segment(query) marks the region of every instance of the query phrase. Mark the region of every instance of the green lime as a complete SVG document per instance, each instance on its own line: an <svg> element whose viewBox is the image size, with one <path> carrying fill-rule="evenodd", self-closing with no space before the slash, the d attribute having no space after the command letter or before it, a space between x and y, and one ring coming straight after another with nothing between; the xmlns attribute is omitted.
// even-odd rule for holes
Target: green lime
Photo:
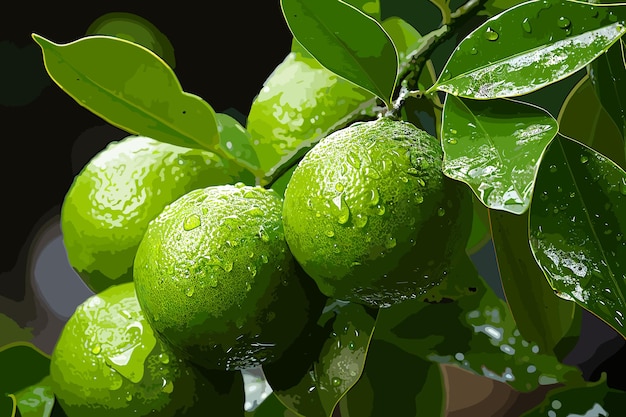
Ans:
<svg viewBox="0 0 626 417"><path fill-rule="evenodd" d="M132 265L137 247L150 220L160 213L164 206L188 191L210 185L232 183L239 181L254 182L253 176L232 165L210 152L176 146L140 136L129 136L119 141L111 143L90 161L75 178L63 202L61 213L61 225L69 262L92 290L99 292L111 285L132 281Z"/></svg>
<svg viewBox="0 0 626 417"><path fill-rule="evenodd" d="M441 170L442 150L437 139L409 123L384 117L374 121L355 123L324 138L304 156L293 173L285 191L283 217L286 240L296 260L317 283L321 291L327 296L377 307L387 307L403 300L424 296L429 289L442 283L453 255L464 250L471 221L471 195L463 185L444 176Z"/></svg>
<svg viewBox="0 0 626 417"><path fill-rule="evenodd" d="M127 416L153 416L206 415L205 409L217 396L211 384L191 366L175 356L174 352L156 338L141 310L135 294L133 282L113 286L89 298L77 308L64 327L51 356L50 370L51 384L56 397L68 417Z"/></svg>
<svg viewBox="0 0 626 417"><path fill-rule="evenodd" d="M297 265L285 242L282 223L282 198L275 192L259 186L252 187L239 183L235 185L213 186L189 192L167 206L160 215L151 221L138 249L134 267L134 277L138 298L151 325L167 341L190 359L208 369L237 370L257 366L277 359L295 340L309 320L318 318L324 300L311 278L297 271Z"/></svg>

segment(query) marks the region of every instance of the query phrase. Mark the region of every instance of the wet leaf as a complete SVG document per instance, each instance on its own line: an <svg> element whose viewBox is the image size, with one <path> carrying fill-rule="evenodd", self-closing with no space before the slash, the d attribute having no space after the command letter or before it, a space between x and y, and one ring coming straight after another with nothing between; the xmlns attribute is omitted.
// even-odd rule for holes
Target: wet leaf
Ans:
<svg viewBox="0 0 626 417"><path fill-rule="evenodd" d="M220 137L220 141L219 145L223 151L230 155L233 160L253 173L258 177L262 177L264 174L259 167L259 160L252 143L251 134L239 122L229 115L222 113L216 113L217 126Z"/></svg>
<svg viewBox="0 0 626 417"><path fill-rule="evenodd" d="M528 240L528 212L516 215L502 211L492 210L489 214L493 241L496 254L499 273L508 305L522 336L527 340L535 342L541 351L553 353L561 360L579 338L581 313L577 306L556 296L546 280L544 274L535 261ZM527 300L534 300L530 305Z"/></svg>
<svg viewBox="0 0 626 417"><path fill-rule="evenodd" d="M621 134L622 139L626 138L626 104L623 91L624 92L626 88L626 76L625 47L622 38L619 43L616 43L609 48L607 52L590 64L590 79L602 105L618 128Z"/></svg>
<svg viewBox="0 0 626 417"><path fill-rule="evenodd" d="M219 137L215 113L209 104L197 96L183 91L175 74L158 55L146 48L127 40L106 36L88 36L66 44L57 44L33 33L33 38L42 49L46 68L51 78L69 95L81 105L106 121L132 134L144 135L159 140L181 146L219 151L217 147Z"/></svg>
<svg viewBox="0 0 626 417"><path fill-rule="evenodd" d="M376 338L376 332L371 342L364 372L358 382L340 401L341 417L386 417L392 415L396 417L407 416L442 416L445 408L446 396L440 368L437 364L414 355L383 339Z"/></svg>
<svg viewBox="0 0 626 417"><path fill-rule="evenodd" d="M623 168L626 168L626 160L624 150L624 140L620 131L614 121L599 101L589 77L584 77L574 88L564 102L558 117L559 125L559 131L563 136L570 137L587 145L611 159Z"/></svg>
<svg viewBox="0 0 626 417"><path fill-rule="evenodd" d="M488 210L483 203L479 200L475 194L472 194L473 204L473 212L472 225L470 235L466 245L466 252L468 255L472 255L479 251L491 238L491 234L489 222Z"/></svg>
<svg viewBox="0 0 626 417"><path fill-rule="evenodd" d="M251 411L245 413L245 417L298 417L298 415L294 413L285 406L277 397L275 393L271 393L255 410Z"/></svg>
<svg viewBox="0 0 626 417"><path fill-rule="evenodd" d="M14 394L19 391L40 381L49 374L50 357L32 344L27 342L16 342L5 346L0 347L0 376L0 395ZM28 372L23 371L28 368Z"/></svg>
<svg viewBox="0 0 626 417"><path fill-rule="evenodd" d="M469 185L483 204L492 209L506 211L517 214L523 213L529 206L538 166L545 148L558 132L558 124L548 113L536 107L512 100L493 100L481 101L464 99L448 95L446 99L443 113L442 142L444 152L443 171L448 177L464 182Z"/></svg>
<svg viewBox="0 0 626 417"><path fill-rule="evenodd" d="M551 287L563 298L573 301L602 319L622 335L626 336L623 314L626 310L626 270L623 261L626 257L626 239L622 236L626 231L626 173L613 162L590 148L578 142L559 137L548 146L538 173L534 196L530 211L530 242L535 259L545 274Z"/></svg>
<svg viewBox="0 0 626 417"><path fill-rule="evenodd" d="M617 416L622 414L626 400L626 392L609 387L606 380L606 373L602 377L599 381L593 382L588 382L581 386L568 386L551 390L542 403L528 412L524 413L522 417L542 417L547 416L592 417Z"/></svg>
<svg viewBox="0 0 626 417"><path fill-rule="evenodd" d="M281 0L281 6L285 19L293 35L315 59L332 72L352 82L379 97L390 109L392 96L396 81L398 66L398 56L393 42L377 21L350 4L335 0L318 0L314 1L296 0Z"/></svg>
<svg viewBox="0 0 626 417"><path fill-rule="evenodd" d="M279 361L264 367L266 378L280 401L289 409L300 415L307 416L331 416L338 402L357 381L361 375L375 320L373 316L374 312L360 305L330 299L322 319L328 319L324 326L329 330L321 346L309 360L309 366L303 369L299 375L294 375L294 369L299 367L300 363L294 365ZM299 362L306 358L306 354L300 353Z"/></svg>
<svg viewBox="0 0 626 417"><path fill-rule="evenodd" d="M49 377L46 377L39 382L26 388L15 394L17 404L21 417L48 417L51 415L55 402L55 397L49 382Z"/></svg>
<svg viewBox="0 0 626 417"><path fill-rule="evenodd" d="M588 3L568 1L558 2L537 0L523 3L509 9L489 19L472 32L456 47L445 66L438 81L433 88L458 96L481 99L512 97L529 93L571 75L591 62L603 53L622 36L625 30L623 23L608 7L599 7Z"/></svg>
<svg viewBox="0 0 626 417"><path fill-rule="evenodd" d="M537 344L528 341L522 337L507 306L479 276L468 257L464 270L465 274L455 279L473 290L468 295L446 302L430 303L410 300L379 311L376 325L375 338L384 340L413 355L438 363L458 366L473 373L506 383L516 390L524 392L532 391L541 385L548 385L565 381L578 381L582 378L578 369L561 364L552 353L540 350Z"/></svg>

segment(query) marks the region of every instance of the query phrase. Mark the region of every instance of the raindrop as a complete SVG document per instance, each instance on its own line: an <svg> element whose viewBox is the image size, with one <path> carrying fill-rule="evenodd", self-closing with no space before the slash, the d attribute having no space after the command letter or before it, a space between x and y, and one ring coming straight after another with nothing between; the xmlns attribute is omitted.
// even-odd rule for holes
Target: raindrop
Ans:
<svg viewBox="0 0 626 417"><path fill-rule="evenodd" d="M472 55L476 55L478 52L478 50L474 47L473 46L470 50L470 52Z"/></svg>
<svg viewBox="0 0 626 417"><path fill-rule="evenodd" d="M259 231L259 235L260 239L264 242L269 242L270 238L269 236L263 227L261 227Z"/></svg>
<svg viewBox="0 0 626 417"><path fill-rule="evenodd" d="M332 200L333 203L338 212L337 218L338 224L344 224L348 222L350 213L342 193Z"/></svg>
<svg viewBox="0 0 626 417"><path fill-rule="evenodd" d="M173 392L174 386L172 381L171 380L167 381L168 380L163 379L163 384L161 390L163 392L169 394Z"/></svg>
<svg viewBox="0 0 626 417"><path fill-rule="evenodd" d="M448 143L452 145L457 144L457 139L453 138L451 138L447 140L447 144Z"/></svg>
<svg viewBox="0 0 626 417"><path fill-rule="evenodd" d="M264 254L262 254L260 255L261 261L265 264L267 264L269 261L268 257Z"/></svg>
<svg viewBox="0 0 626 417"><path fill-rule="evenodd" d="M355 344L352 340L351 342L349 342L348 346L349 350L354 350L355 348Z"/></svg>
<svg viewBox="0 0 626 417"><path fill-rule="evenodd" d="M378 204L376 207L376 214L380 216L384 215L386 210L384 205Z"/></svg>
<svg viewBox="0 0 626 417"><path fill-rule="evenodd" d="M333 233L335 232L331 230L327 230L325 233L327 237L332 237L336 234Z"/></svg>
<svg viewBox="0 0 626 417"><path fill-rule="evenodd" d="M367 223L368 217L365 215L360 213L355 215L353 221L356 227L361 228L363 228Z"/></svg>
<svg viewBox="0 0 626 417"><path fill-rule="evenodd" d="M165 353L162 353L158 355L158 357L159 361L164 364L168 364L170 359L169 360L169 356Z"/></svg>
<svg viewBox="0 0 626 417"><path fill-rule="evenodd" d="M194 287L189 287L186 291L186 293L185 293L188 297L192 297L194 293Z"/></svg>
<svg viewBox="0 0 626 417"><path fill-rule="evenodd" d="M486 40L491 41L496 41L499 37L499 35L493 28L489 27L486 30L484 35Z"/></svg>
<svg viewBox="0 0 626 417"><path fill-rule="evenodd" d="M347 156L347 160L349 164L353 166L355 168L359 169L361 165L361 162L359 158L354 152L350 151Z"/></svg>
<svg viewBox="0 0 626 417"><path fill-rule="evenodd" d="M339 182L335 184L335 189L340 192L344 190L344 185L341 183Z"/></svg>
<svg viewBox="0 0 626 417"><path fill-rule="evenodd" d="M374 205L378 204L379 200L379 193L377 189L376 188L372 188L369 192L369 197L368 195L370 205L374 206Z"/></svg>
<svg viewBox="0 0 626 417"><path fill-rule="evenodd" d="M437 212L437 214L440 218L441 217L445 215L445 209L442 207L440 207Z"/></svg>
<svg viewBox="0 0 626 417"><path fill-rule="evenodd" d="M100 353L101 351L101 347L98 343L98 345L95 345L91 350L92 353L96 355Z"/></svg>
<svg viewBox="0 0 626 417"><path fill-rule="evenodd" d="M341 385L342 381L340 378L336 377L335 377L333 378L332 378L331 382L334 387L337 387Z"/></svg>
<svg viewBox="0 0 626 417"><path fill-rule="evenodd" d="M550 165L549 169L551 173L553 173L557 172L557 166L553 164L551 165Z"/></svg>
<svg viewBox="0 0 626 417"><path fill-rule="evenodd" d="M532 29L528 18L525 18L522 22L522 27L525 32L530 33L532 32Z"/></svg>
<svg viewBox="0 0 626 417"><path fill-rule="evenodd" d="M185 219L183 225L184 230L187 231L193 230L201 225L201 220L199 216L195 214L192 214Z"/></svg>
<svg viewBox="0 0 626 417"><path fill-rule="evenodd" d="M580 160L580 162L584 164L588 162L588 157L585 155L581 155Z"/></svg>
<svg viewBox="0 0 626 417"><path fill-rule="evenodd" d="M567 18L562 16L558 19L557 23L560 28L565 29L569 28L571 24L571 21Z"/></svg>

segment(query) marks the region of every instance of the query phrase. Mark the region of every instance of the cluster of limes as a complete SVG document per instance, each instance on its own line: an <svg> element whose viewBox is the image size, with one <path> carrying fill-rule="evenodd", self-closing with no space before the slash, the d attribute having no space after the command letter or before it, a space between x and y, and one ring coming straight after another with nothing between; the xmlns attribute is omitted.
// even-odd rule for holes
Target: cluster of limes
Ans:
<svg viewBox="0 0 626 417"><path fill-rule="evenodd" d="M272 189L253 185L255 179L248 172L210 152L178 147L135 135L113 143L93 158L75 179L63 203L61 220L64 240L70 263L95 294L79 306L64 328L52 356L51 375L56 396L68 416L103 415L115 411L117 415L192 415L204 413L201 403L209 404L219 396L200 370L231 372L274 362L295 342L309 322L316 322L328 297L382 308L426 293L444 279L450 254L464 249L457 212L470 198L441 173L442 151L438 140L409 123L384 117L372 121L355 123L324 138L304 156L290 178L283 196Z"/></svg>

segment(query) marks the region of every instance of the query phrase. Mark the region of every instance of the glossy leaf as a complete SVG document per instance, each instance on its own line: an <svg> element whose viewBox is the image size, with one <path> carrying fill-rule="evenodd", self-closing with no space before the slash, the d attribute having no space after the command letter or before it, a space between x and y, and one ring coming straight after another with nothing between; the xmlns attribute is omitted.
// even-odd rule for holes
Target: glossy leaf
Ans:
<svg viewBox="0 0 626 417"><path fill-rule="evenodd" d="M442 141L444 153L443 170L446 175L469 185L483 204L492 209L502 210L517 214L524 212L529 206L536 174L540 160L545 148L558 132L558 126L555 120L546 112L536 107L512 100L494 100L482 101L462 99L448 94L443 112Z"/></svg>
<svg viewBox="0 0 626 417"><path fill-rule="evenodd" d="M251 134L239 122L229 115L222 113L216 113L216 121L220 139L219 146L225 153L229 154L236 163L246 168L258 177L262 177L264 174L259 167L260 163L257 155L252 143Z"/></svg>
<svg viewBox="0 0 626 417"><path fill-rule="evenodd" d="M626 75L625 46L622 39L619 43L615 43L607 52L590 64L590 79L602 105L619 129L622 139L626 138L626 104L624 93L626 86Z"/></svg>
<svg viewBox="0 0 626 417"><path fill-rule="evenodd" d="M245 417L298 417L298 415L294 413L285 406L278 398L275 393L272 393L256 408L252 411L245 412Z"/></svg>
<svg viewBox="0 0 626 417"><path fill-rule="evenodd" d="M416 356L438 363L458 366L473 373L506 383L516 390L524 392L532 391L541 385L547 385L567 381L580 381L581 375L576 368L563 365L549 352L541 351L538 345L523 338L518 330L505 302L499 298L477 273L468 257L462 280L459 275L457 285L465 285L472 290L469 294L454 301L434 303L428 303L410 300L379 311L376 326L375 337L387 341Z"/></svg>
<svg viewBox="0 0 626 417"><path fill-rule="evenodd" d="M569 417L595 417L618 416L623 413L626 400L626 392L615 389L608 386L605 374L599 381L593 382L588 382L581 386L567 386L551 390L546 396L542 403L522 415L522 417L568 416Z"/></svg>
<svg viewBox="0 0 626 417"><path fill-rule="evenodd" d="M0 395L14 394L19 391L40 381L49 374L50 357L32 344L27 342L17 342L1 347L0 348L0 382ZM23 371L28 368L28 372Z"/></svg>
<svg viewBox="0 0 626 417"><path fill-rule="evenodd" d="M340 0L281 0L281 6L286 21L295 38L327 69L369 91L378 97L390 108L398 70L398 56L394 45L390 37L375 20L355 7Z"/></svg>
<svg viewBox="0 0 626 417"><path fill-rule="evenodd" d="M517 5L489 19L466 37L455 49L433 88L455 95L478 99L488 99L519 96L534 91L571 75L591 62L603 53L622 36L626 29L609 8L596 6L588 3L570 1L560 2L534 0Z"/></svg>
<svg viewBox="0 0 626 417"><path fill-rule="evenodd" d="M328 329L327 336L322 345L309 360L310 365L302 370L300 375L294 375L294 369L301 368L301 363L289 364L283 361L264 367L266 377L278 398L289 409L300 415L307 416L331 416L338 402L357 381L361 375L375 321L371 314L364 306L329 299L330 304L326 307L324 317L329 318L325 325ZM298 361L307 360L307 353L299 352Z"/></svg>
<svg viewBox="0 0 626 417"><path fill-rule="evenodd" d="M48 417L51 415L55 401L55 397L49 382L49 377L46 377L39 382L26 388L15 394L17 404L21 417Z"/></svg>
<svg viewBox="0 0 626 417"><path fill-rule="evenodd" d="M368 352L365 369L363 374L357 383L340 402L341 417L386 417L392 415L396 417L402 417L427 416L432 417L443 416L446 400L445 390L439 365L408 352L391 343L378 338L375 333Z"/></svg>
<svg viewBox="0 0 626 417"><path fill-rule="evenodd" d="M626 257L626 240L623 235L626 231L626 173L614 163L592 149L578 142L559 137L548 147L538 173L535 194L530 210L530 242L535 259L545 274L551 287L562 297L575 302L599 317L626 337L623 315L626 311L626 266L623 261Z"/></svg>
<svg viewBox="0 0 626 417"><path fill-rule="evenodd" d="M472 226L469 238L466 245L466 252L468 255L472 255L479 251L491 238L491 233L489 223L489 219L488 210L483 203L479 200L475 194L472 194L473 202L473 213Z"/></svg>
<svg viewBox="0 0 626 417"><path fill-rule="evenodd" d="M61 88L81 105L110 123L133 134L143 135L181 146L201 148L218 151L219 137L215 113L209 104L197 96L183 91L179 82L170 67L154 53L146 48L123 39L105 36L88 36L66 44L56 44L36 34L32 36L42 49L46 68L50 76Z"/></svg>
<svg viewBox="0 0 626 417"><path fill-rule="evenodd" d="M563 136L570 137L589 146L615 162L623 168L626 168L626 161L624 149L624 140L621 132L609 114L602 105L599 100L589 77L584 77L574 88L565 101L558 116L559 126L559 131Z"/></svg>
<svg viewBox="0 0 626 417"><path fill-rule="evenodd" d="M492 210L489 214L492 238L496 254L499 273L508 305L522 336L538 345L541 351L553 353L561 359L567 354L577 340L580 329L580 311L575 304L564 300L556 296L546 280L544 274L535 261L528 240L528 211L520 215L516 215L502 211ZM530 304L527 300L534 300Z"/></svg>

